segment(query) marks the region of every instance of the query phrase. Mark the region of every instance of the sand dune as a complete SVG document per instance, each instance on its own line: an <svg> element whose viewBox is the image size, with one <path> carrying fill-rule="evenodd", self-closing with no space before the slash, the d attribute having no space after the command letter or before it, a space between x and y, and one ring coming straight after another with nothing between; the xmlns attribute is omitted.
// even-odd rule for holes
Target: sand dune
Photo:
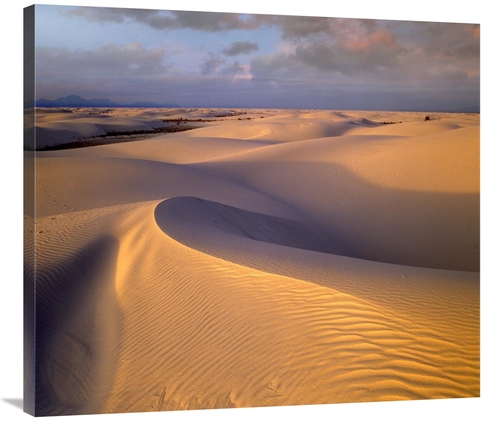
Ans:
<svg viewBox="0 0 500 421"><path fill-rule="evenodd" d="M229 250L232 244L231 239L236 236L242 238L290 247L327 253L339 253L330 239L320 233L307 228L298 222L274 216L248 211L234 207L194 197L175 197L159 204L155 210L156 221L160 228L171 237L184 243L188 242L190 247L200 249L200 241L209 246L213 246L218 243L225 246Z"/></svg>
<svg viewBox="0 0 500 421"><path fill-rule="evenodd" d="M479 396L479 115L435 114L426 122L422 113L289 110L195 110L135 110L129 118L202 118L212 118L198 129L134 142L37 153L36 180L36 213L25 218L35 217L38 367L36 374L37 415L72 414L396 400ZM32 256L26 255L26 273L33 273Z"/></svg>
<svg viewBox="0 0 500 421"><path fill-rule="evenodd" d="M140 111L141 110L118 109L114 112L104 111L97 109L37 109L36 114L36 142L37 148L77 141L86 138L104 135L109 132L124 131L139 131L143 130L148 131L160 127L167 126L164 122Z"/></svg>

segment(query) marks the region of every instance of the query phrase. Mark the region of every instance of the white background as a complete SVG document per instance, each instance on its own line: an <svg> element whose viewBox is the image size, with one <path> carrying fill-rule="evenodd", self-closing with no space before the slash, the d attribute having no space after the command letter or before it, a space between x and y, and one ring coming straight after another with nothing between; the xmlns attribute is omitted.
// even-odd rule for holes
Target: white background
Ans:
<svg viewBox="0 0 500 421"><path fill-rule="evenodd" d="M495 128L499 123L500 112L497 108L499 74L497 64L499 33L492 1L478 0L473 2L431 1L406 2L390 0L359 0L342 3L338 1L310 0L299 3L254 0L250 3L225 0L187 0L170 2L147 0L131 0L73 1L42 2L48 4L125 7L159 9L213 11L341 17L481 23L481 398L464 399L331 405L169 412L145 414L129 414L69 417L57 417L57 419L86 420L106 419L115 420L153 420L166 419L174 421L272 419L278 418L356 420L368 419L401 420L439 419L478 420L500 419L499 350L497 338L500 331L499 290L500 277L496 265L500 248L496 240L500 235L497 219L500 210L495 198L499 197L498 146L500 136ZM1 228L0 237L0 351L0 418L4 420L30 419L19 407L23 395L22 374L22 285L22 209L23 63L23 8L33 4L26 1L4 3L0 15L1 22L0 77L1 82L0 101L0 156L1 160L0 195Z"/></svg>

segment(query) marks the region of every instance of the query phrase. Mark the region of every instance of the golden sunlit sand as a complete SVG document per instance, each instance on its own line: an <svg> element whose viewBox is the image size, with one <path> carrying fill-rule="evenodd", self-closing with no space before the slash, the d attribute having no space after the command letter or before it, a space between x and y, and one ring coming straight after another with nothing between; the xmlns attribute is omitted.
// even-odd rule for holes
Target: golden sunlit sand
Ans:
<svg viewBox="0 0 500 421"><path fill-rule="evenodd" d="M36 410L38 415L70 414L446 398L479 396L479 114L347 111L175 109L112 109L100 114L85 109L75 110L37 110L41 147L54 143L81 141L110 132L141 130L170 125L192 125L194 129L126 141L102 137L107 145L36 152L35 185L36 214L24 215L35 222L36 270L37 333ZM27 246L26 264L35 262Z"/></svg>

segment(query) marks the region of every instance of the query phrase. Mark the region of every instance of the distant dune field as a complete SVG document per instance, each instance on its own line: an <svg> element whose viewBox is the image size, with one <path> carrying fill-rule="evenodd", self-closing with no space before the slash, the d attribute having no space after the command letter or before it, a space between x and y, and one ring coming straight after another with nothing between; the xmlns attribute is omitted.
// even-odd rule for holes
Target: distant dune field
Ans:
<svg viewBox="0 0 500 421"><path fill-rule="evenodd" d="M35 209L26 211L26 276L35 276L37 370L26 374L35 383L37 415L79 414L421 399L476 397L480 395L479 326L480 257L479 242L479 114L296 110L146 109L38 109L36 124ZM176 127L174 132L155 130Z"/></svg>

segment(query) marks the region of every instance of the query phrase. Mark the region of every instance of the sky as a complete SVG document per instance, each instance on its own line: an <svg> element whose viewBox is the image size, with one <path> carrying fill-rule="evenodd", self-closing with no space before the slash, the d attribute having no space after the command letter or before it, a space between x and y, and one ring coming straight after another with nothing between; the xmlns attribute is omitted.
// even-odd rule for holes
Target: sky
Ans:
<svg viewBox="0 0 500 421"><path fill-rule="evenodd" d="M184 107L238 107L395 110L414 111L459 111L478 110L480 101L480 25L472 23L447 23L301 16L182 11L122 8L37 5L35 17L36 73L36 98L54 99L73 94L89 99L108 98L119 103L146 101L175 104Z"/></svg>

